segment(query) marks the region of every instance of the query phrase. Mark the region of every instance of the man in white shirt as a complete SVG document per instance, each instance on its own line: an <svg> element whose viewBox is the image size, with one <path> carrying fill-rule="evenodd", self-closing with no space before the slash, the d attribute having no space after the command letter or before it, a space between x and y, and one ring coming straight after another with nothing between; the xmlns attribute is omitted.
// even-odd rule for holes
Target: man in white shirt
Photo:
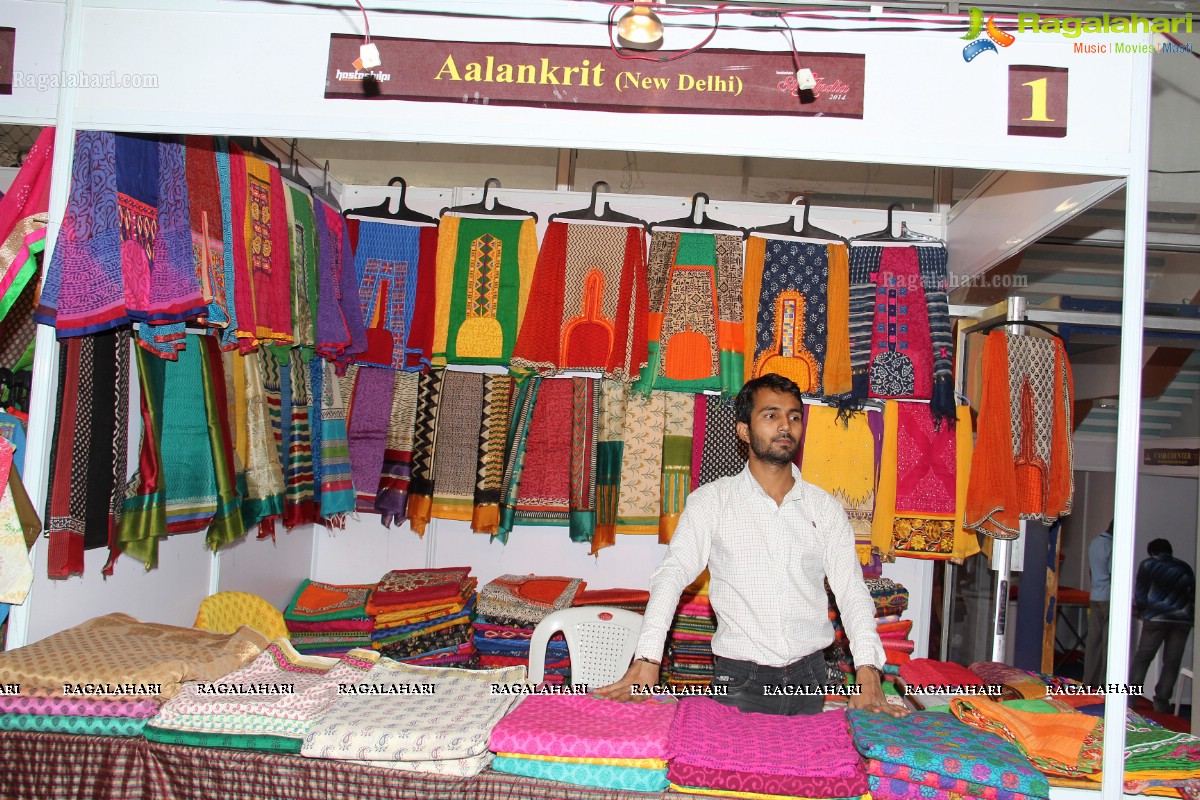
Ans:
<svg viewBox="0 0 1200 800"><path fill-rule="evenodd" d="M747 383L736 398L737 436L749 445L749 461L742 473L699 487L689 498L663 562L651 577L649 601L633 663L621 680L595 692L610 699L629 700L635 686L657 684L663 647L681 592L707 567L710 572L710 600L718 622L712 645L715 658L713 688L726 692L713 698L746 711L782 714L816 713L822 709L823 696L786 689L805 686L813 690L828 683L822 650L834 640L824 583L826 577L837 601L854 659L861 693L850 697L851 706L902 716L908 711L885 702L880 682L885 656L874 622L874 605L864 583L848 518L839 503L825 491L803 480L793 462L803 429L801 393L795 382L771 373Z"/></svg>

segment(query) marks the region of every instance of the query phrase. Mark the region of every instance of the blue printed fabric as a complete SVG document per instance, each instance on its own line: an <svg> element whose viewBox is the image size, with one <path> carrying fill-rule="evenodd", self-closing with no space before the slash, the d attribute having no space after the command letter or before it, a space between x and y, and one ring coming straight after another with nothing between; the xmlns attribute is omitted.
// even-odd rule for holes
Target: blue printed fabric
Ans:
<svg viewBox="0 0 1200 800"><path fill-rule="evenodd" d="M558 762L503 756L497 756L491 765L494 771L584 786L590 786L616 790L658 793L668 788L667 770L592 764L573 762Z"/></svg>

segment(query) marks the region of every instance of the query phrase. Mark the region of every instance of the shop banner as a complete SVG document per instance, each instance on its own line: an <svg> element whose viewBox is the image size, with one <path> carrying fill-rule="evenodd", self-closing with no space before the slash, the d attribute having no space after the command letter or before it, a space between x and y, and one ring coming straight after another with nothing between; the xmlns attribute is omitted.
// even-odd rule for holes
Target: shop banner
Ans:
<svg viewBox="0 0 1200 800"><path fill-rule="evenodd" d="M13 79L15 60L15 29L10 27L0 27L0 95L11 95L13 88Z"/></svg>
<svg viewBox="0 0 1200 800"><path fill-rule="evenodd" d="M813 72L818 84L811 92L798 93L793 54L789 52L757 52L724 49L704 50L669 63L622 59L608 47L436 41L372 37L381 55L381 66L366 71L358 60L362 37L335 33L331 35L325 97L331 99L383 99L630 112L742 115L779 115L863 118L864 54L799 53L800 64Z"/></svg>

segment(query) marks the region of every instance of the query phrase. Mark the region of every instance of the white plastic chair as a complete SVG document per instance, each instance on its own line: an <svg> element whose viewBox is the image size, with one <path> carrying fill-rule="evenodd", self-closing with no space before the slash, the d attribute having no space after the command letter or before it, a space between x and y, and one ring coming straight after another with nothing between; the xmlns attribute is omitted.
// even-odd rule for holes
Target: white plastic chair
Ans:
<svg viewBox="0 0 1200 800"><path fill-rule="evenodd" d="M640 632L643 619L641 614L618 608L601 606L583 606L552 612L535 627L530 646L529 663L529 681L536 686L544 680L546 647L552 635L561 629L566 640L571 663L571 683L576 686L585 685L594 688L612 683L623 675L630 664Z"/></svg>

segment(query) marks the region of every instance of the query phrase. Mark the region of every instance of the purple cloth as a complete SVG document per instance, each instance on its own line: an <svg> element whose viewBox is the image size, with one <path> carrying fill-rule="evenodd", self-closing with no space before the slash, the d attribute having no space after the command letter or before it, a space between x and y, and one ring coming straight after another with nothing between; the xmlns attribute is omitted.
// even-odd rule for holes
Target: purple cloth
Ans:
<svg viewBox="0 0 1200 800"><path fill-rule="evenodd" d="M357 495L357 511L375 511L375 500L382 473L396 372L386 368L361 367L357 369L347 425L352 478Z"/></svg>
<svg viewBox="0 0 1200 800"><path fill-rule="evenodd" d="M366 349L366 335L358 293L353 254L345 222L331 206L318 200L314 205L319 251L318 271L319 287L316 353L335 363L339 375L344 374L347 364Z"/></svg>

